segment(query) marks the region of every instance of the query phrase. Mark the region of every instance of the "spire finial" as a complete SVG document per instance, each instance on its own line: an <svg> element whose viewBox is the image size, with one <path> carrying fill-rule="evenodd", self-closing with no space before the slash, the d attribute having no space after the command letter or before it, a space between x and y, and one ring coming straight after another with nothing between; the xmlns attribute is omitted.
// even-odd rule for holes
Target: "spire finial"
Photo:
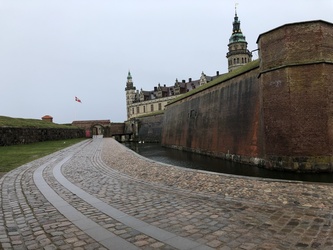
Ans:
<svg viewBox="0 0 333 250"><path fill-rule="evenodd" d="M127 78L129 79L132 78L130 71L131 70L128 70L128 74Z"/></svg>
<svg viewBox="0 0 333 250"><path fill-rule="evenodd" d="M235 6L235 16L237 16L237 7L238 3L236 1Z"/></svg>

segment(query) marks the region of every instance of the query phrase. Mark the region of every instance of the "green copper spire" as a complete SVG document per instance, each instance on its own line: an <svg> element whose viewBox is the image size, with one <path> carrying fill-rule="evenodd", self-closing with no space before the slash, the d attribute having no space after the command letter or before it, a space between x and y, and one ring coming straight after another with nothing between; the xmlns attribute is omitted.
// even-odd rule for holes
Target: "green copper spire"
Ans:
<svg viewBox="0 0 333 250"><path fill-rule="evenodd" d="M246 42L245 36L243 35L241 30L240 27L240 22L238 18L236 8L235 9L235 15L233 25L233 31L231 36L229 40L229 43L240 42Z"/></svg>
<svg viewBox="0 0 333 250"><path fill-rule="evenodd" d="M128 71L128 74L127 79L132 79L132 77L130 71Z"/></svg>

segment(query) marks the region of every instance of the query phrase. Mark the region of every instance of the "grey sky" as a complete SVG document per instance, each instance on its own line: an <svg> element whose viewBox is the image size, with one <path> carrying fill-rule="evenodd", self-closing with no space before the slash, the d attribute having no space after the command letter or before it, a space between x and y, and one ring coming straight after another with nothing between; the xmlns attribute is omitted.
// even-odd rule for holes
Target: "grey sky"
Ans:
<svg viewBox="0 0 333 250"><path fill-rule="evenodd" d="M125 87L128 70L132 73L134 85L139 89L150 90L159 83L169 85L174 84L176 78L180 80L189 78L198 79L203 70L207 75L213 75L218 71L223 74L228 70L226 57L228 40L231 34L235 2L239 3L237 8L242 30L248 42L249 51L257 48L256 41L259 34L287 23L320 19L333 23L333 0L281 0L277 1L265 0L77 0L0 0L0 115L38 119L47 114L53 116L56 123L68 123L74 120L109 119L114 122L123 122L126 118ZM82 104L73 101L75 96L82 100Z"/></svg>

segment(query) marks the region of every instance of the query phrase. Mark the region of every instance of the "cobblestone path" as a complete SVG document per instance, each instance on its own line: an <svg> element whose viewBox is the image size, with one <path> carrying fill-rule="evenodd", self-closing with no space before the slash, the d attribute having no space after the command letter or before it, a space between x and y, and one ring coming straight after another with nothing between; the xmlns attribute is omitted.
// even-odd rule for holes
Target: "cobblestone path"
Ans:
<svg viewBox="0 0 333 250"><path fill-rule="evenodd" d="M136 178L112 168L102 160L102 151L106 146L105 141L110 139L95 138L78 144L20 167L8 173L0 180L1 192L0 202L2 215L0 219L0 249L225 249L333 249L332 214L330 207L290 205L278 205L274 202L257 202L244 198L232 199L171 185L167 185ZM110 157L117 153L117 147L123 147L114 142L110 150ZM325 186L318 184L322 196ZM279 181L279 185L291 186ZM133 158L133 152L127 152ZM305 188L307 184L298 184ZM138 168L143 163L138 161ZM317 196L314 191L311 196ZM327 191L332 189L328 186ZM331 193L326 196L331 197Z"/></svg>

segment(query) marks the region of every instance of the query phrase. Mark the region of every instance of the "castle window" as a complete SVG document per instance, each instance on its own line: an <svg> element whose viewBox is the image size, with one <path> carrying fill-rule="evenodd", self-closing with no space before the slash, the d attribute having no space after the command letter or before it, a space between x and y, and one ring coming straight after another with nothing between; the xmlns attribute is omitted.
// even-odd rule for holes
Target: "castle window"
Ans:
<svg viewBox="0 0 333 250"><path fill-rule="evenodd" d="M242 63L244 63L244 58L242 58Z"/></svg>
<svg viewBox="0 0 333 250"><path fill-rule="evenodd" d="M239 58L237 58L237 64L239 64Z"/></svg>
<svg viewBox="0 0 333 250"><path fill-rule="evenodd" d="M162 110L162 104L160 102L158 105L159 110Z"/></svg>
<svg viewBox="0 0 333 250"><path fill-rule="evenodd" d="M245 58L245 63L247 63L247 58Z"/></svg>
<svg viewBox="0 0 333 250"><path fill-rule="evenodd" d="M137 107L136 110L137 114L140 113L139 107Z"/></svg>
<svg viewBox="0 0 333 250"><path fill-rule="evenodd" d="M236 58L234 58L234 64L236 64Z"/></svg>
<svg viewBox="0 0 333 250"><path fill-rule="evenodd" d="M154 111L154 107L152 103L151 106L151 111Z"/></svg>
<svg viewBox="0 0 333 250"><path fill-rule="evenodd" d="M134 108L132 108L132 114L134 114Z"/></svg>
<svg viewBox="0 0 333 250"><path fill-rule="evenodd" d="M143 106L143 111L145 114L146 110L146 106Z"/></svg>

